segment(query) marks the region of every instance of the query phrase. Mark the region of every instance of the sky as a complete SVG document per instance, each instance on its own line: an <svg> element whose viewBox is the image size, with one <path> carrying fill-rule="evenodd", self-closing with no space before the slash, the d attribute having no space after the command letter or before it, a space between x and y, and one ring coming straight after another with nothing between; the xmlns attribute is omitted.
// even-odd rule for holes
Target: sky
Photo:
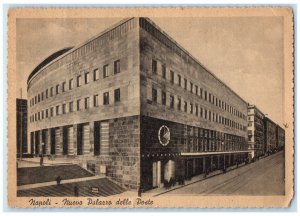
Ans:
<svg viewBox="0 0 300 216"><path fill-rule="evenodd" d="M208 69L225 83L246 101L257 106L262 112L282 127L283 119L283 75L284 71L283 46L283 19L280 17L235 17L167 18L149 18L190 53ZM123 18L110 18L106 19L102 18L88 19L79 18L77 19L17 19L17 75L18 97L20 97L22 87L22 97L26 99L27 79L32 70L43 60L53 53L65 47L75 46L89 39L122 19Z"/></svg>

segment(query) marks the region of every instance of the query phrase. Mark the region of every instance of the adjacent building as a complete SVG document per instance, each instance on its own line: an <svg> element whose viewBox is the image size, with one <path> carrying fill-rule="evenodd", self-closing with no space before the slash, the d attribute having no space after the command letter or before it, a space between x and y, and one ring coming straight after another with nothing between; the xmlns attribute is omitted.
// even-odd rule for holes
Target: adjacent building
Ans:
<svg viewBox="0 0 300 216"><path fill-rule="evenodd" d="M282 150L284 149L285 141L285 130L279 126L277 124L277 134L276 132L277 138L277 148L278 150Z"/></svg>
<svg viewBox="0 0 300 216"><path fill-rule="evenodd" d="M17 147L17 157L21 157L24 154L28 152L27 139L27 100L25 99L16 99L16 137L17 143L16 141Z"/></svg>
<svg viewBox="0 0 300 216"><path fill-rule="evenodd" d="M274 151L277 147L277 124L272 121L272 120L267 117L265 117L264 120L264 129L265 127L264 134L265 139L264 148L264 152L268 154Z"/></svg>
<svg viewBox="0 0 300 216"><path fill-rule="evenodd" d="M265 141L264 132L264 114L254 105L248 105L248 143L249 147L248 148L251 152L251 158L256 158L261 156L264 155L264 145Z"/></svg>
<svg viewBox="0 0 300 216"><path fill-rule="evenodd" d="M91 39L76 47L65 48L51 55L38 65L28 78L29 121L28 132L32 155L51 154L66 158L98 173L103 173L124 187L135 190L139 188L145 190L161 186L172 179L184 179L210 170L221 169L246 160L250 151L248 147L247 120L248 104L242 98L202 65L174 40L148 18L129 18L122 21Z"/></svg>

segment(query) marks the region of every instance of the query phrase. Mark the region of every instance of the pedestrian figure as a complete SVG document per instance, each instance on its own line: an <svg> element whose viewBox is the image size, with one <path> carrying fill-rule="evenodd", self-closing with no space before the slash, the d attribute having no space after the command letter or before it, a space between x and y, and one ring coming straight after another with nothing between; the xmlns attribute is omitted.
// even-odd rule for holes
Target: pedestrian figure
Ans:
<svg viewBox="0 0 300 216"><path fill-rule="evenodd" d="M142 192L140 186L138 189L138 197L141 197Z"/></svg>
<svg viewBox="0 0 300 216"><path fill-rule="evenodd" d="M60 185L61 180L62 180L60 176L59 175L56 179L57 185Z"/></svg>
<svg viewBox="0 0 300 216"><path fill-rule="evenodd" d="M74 186L74 196L77 197L79 196L79 190L78 186Z"/></svg>

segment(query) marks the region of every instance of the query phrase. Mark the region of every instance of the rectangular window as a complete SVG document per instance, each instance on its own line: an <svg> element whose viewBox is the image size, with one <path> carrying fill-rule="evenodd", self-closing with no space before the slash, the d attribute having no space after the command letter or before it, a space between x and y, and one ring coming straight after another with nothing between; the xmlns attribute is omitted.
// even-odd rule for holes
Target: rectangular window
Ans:
<svg viewBox="0 0 300 216"><path fill-rule="evenodd" d="M38 94L38 102L40 102L40 94Z"/></svg>
<svg viewBox="0 0 300 216"><path fill-rule="evenodd" d="M104 105L108 105L109 103L109 92L105 92L104 94L103 92L103 103Z"/></svg>
<svg viewBox="0 0 300 216"><path fill-rule="evenodd" d="M50 97L54 96L53 95L54 88L52 86L50 89Z"/></svg>
<svg viewBox="0 0 300 216"><path fill-rule="evenodd" d="M152 60L152 73L157 74L157 61L156 60Z"/></svg>
<svg viewBox="0 0 300 216"><path fill-rule="evenodd" d="M184 112L187 112L187 103L188 102L184 101Z"/></svg>
<svg viewBox="0 0 300 216"><path fill-rule="evenodd" d="M205 115L205 119L207 119L207 111L206 108L204 113L205 113L204 117Z"/></svg>
<svg viewBox="0 0 300 216"><path fill-rule="evenodd" d="M69 112L73 112L74 111L73 102L72 100L70 103L69 101Z"/></svg>
<svg viewBox="0 0 300 216"><path fill-rule="evenodd" d="M120 89L115 89L114 92L114 99L115 103L120 102Z"/></svg>
<svg viewBox="0 0 300 216"><path fill-rule="evenodd" d="M187 79L184 78L184 89L187 90Z"/></svg>
<svg viewBox="0 0 300 216"><path fill-rule="evenodd" d="M193 93L193 84L194 83L190 82L190 92Z"/></svg>
<svg viewBox="0 0 300 216"><path fill-rule="evenodd" d="M174 109L174 96L172 95L170 95L170 108L173 109Z"/></svg>
<svg viewBox="0 0 300 216"><path fill-rule="evenodd" d="M152 102L157 102L157 90L154 88L152 88Z"/></svg>
<svg viewBox="0 0 300 216"><path fill-rule="evenodd" d="M209 92L208 94L209 98L208 96L209 99L209 102L211 102L211 94Z"/></svg>
<svg viewBox="0 0 300 216"><path fill-rule="evenodd" d="M195 85L195 94L198 95L198 87L199 86Z"/></svg>
<svg viewBox="0 0 300 216"><path fill-rule="evenodd" d="M57 105L56 108L56 115L59 115L59 105Z"/></svg>
<svg viewBox="0 0 300 216"><path fill-rule="evenodd" d="M82 83L81 82L81 75L78 75L77 78L77 87L80 87Z"/></svg>
<svg viewBox="0 0 300 216"><path fill-rule="evenodd" d="M193 114L193 105L194 104L190 103L190 114Z"/></svg>
<svg viewBox="0 0 300 216"><path fill-rule="evenodd" d="M49 116L49 112L47 108L45 111L46 118L50 117Z"/></svg>
<svg viewBox="0 0 300 216"><path fill-rule="evenodd" d="M52 106L50 109L50 117L53 117L54 112L54 108Z"/></svg>
<svg viewBox="0 0 300 216"><path fill-rule="evenodd" d="M73 82L73 79L70 79L69 82L69 90L73 89L73 84L74 86Z"/></svg>
<svg viewBox="0 0 300 216"><path fill-rule="evenodd" d="M46 89L45 94L46 100L48 97L48 89Z"/></svg>
<svg viewBox="0 0 300 216"><path fill-rule="evenodd" d="M85 100L85 109L88 109L89 107L89 97L86 97Z"/></svg>
<svg viewBox="0 0 300 216"><path fill-rule="evenodd" d="M198 116L198 105L195 105L195 115Z"/></svg>
<svg viewBox="0 0 300 216"><path fill-rule="evenodd" d="M207 100L207 93L208 92L204 91L204 98L206 102Z"/></svg>
<svg viewBox="0 0 300 216"><path fill-rule="evenodd" d="M181 86L181 77L182 76L178 75L178 85Z"/></svg>
<svg viewBox="0 0 300 216"><path fill-rule="evenodd" d="M65 92L65 88L66 82L63 82L62 85L62 92Z"/></svg>
<svg viewBox="0 0 300 216"><path fill-rule="evenodd" d="M99 69L94 69L93 73L93 77L94 81L98 80L99 78Z"/></svg>
<svg viewBox="0 0 300 216"><path fill-rule="evenodd" d="M200 97L202 100L203 96L203 90L204 89L200 88Z"/></svg>
<svg viewBox="0 0 300 216"><path fill-rule="evenodd" d="M78 112L81 108L81 99L78 99L77 102L77 110Z"/></svg>
<svg viewBox="0 0 300 216"><path fill-rule="evenodd" d="M41 119L44 119L44 110L42 110L41 115Z"/></svg>
<svg viewBox="0 0 300 216"><path fill-rule="evenodd" d="M120 73L120 60L118 60L114 62L114 74L116 74Z"/></svg>
<svg viewBox="0 0 300 216"><path fill-rule="evenodd" d="M174 83L174 72L172 71L170 71L170 80L173 85Z"/></svg>
<svg viewBox="0 0 300 216"><path fill-rule="evenodd" d="M166 92L162 91L162 105L166 105Z"/></svg>
<svg viewBox="0 0 300 216"><path fill-rule="evenodd" d="M107 64L103 66L103 78L105 78L109 76L108 64Z"/></svg>
<svg viewBox="0 0 300 216"><path fill-rule="evenodd" d="M166 79L166 66L164 65L162 65L162 78Z"/></svg>
<svg viewBox="0 0 300 216"><path fill-rule="evenodd" d="M97 107L99 105L98 102L98 95L99 94L93 96L93 103L94 107Z"/></svg>
<svg viewBox="0 0 300 216"><path fill-rule="evenodd" d="M66 104L63 104L62 107L62 114L65 114L66 112Z"/></svg>
<svg viewBox="0 0 300 216"><path fill-rule="evenodd" d="M44 92L42 92L41 95L41 101L45 100L44 99Z"/></svg>
<svg viewBox="0 0 300 216"><path fill-rule="evenodd" d="M203 118L203 108L200 108L200 117Z"/></svg>
<svg viewBox="0 0 300 216"><path fill-rule="evenodd" d="M56 87L56 94L59 94L59 84L57 84Z"/></svg>
<svg viewBox="0 0 300 216"><path fill-rule="evenodd" d="M84 78L85 84L88 84L89 82L89 77L90 75L89 74L91 73L87 72L84 74Z"/></svg>
<svg viewBox="0 0 300 216"><path fill-rule="evenodd" d="M178 102L177 106L178 110L181 110L181 98L178 97Z"/></svg>

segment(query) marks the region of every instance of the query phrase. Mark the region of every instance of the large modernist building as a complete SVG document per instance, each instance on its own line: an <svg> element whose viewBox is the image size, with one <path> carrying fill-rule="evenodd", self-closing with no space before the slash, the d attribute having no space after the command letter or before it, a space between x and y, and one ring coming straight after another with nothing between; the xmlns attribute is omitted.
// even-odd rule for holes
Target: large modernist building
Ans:
<svg viewBox="0 0 300 216"><path fill-rule="evenodd" d="M251 150L251 156L252 158L257 157L264 155L264 145L265 141L264 134L264 121L265 115L254 105L249 105L248 108L248 138L249 150Z"/></svg>
<svg viewBox="0 0 300 216"><path fill-rule="evenodd" d="M29 121L29 141L33 155L52 154L58 157L65 157L98 173L104 173L116 182L129 189L141 188L145 190L161 186L163 182L175 178L187 178L211 170L224 168L248 157L247 111L249 107L244 100L204 67L194 58L150 20L146 18L131 18L124 20L95 37L76 47L63 49L46 58L30 75L28 79Z"/></svg>
<svg viewBox="0 0 300 216"><path fill-rule="evenodd" d="M16 128L17 152L17 156L19 157L23 155L21 154L27 153L28 149L27 142L27 100L25 99L16 99Z"/></svg>

